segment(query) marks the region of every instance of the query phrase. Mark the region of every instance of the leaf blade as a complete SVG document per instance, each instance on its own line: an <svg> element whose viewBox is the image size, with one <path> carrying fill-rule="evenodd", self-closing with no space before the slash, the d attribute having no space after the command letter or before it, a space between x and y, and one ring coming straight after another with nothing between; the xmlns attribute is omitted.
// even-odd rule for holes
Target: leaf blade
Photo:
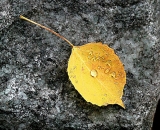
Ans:
<svg viewBox="0 0 160 130"><path fill-rule="evenodd" d="M69 77L72 83L85 100L99 106L105 106L109 104L117 104L123 107L124 109L124 105L121 99L123 92L124 85L126 82L126 76L123 65L116 54L115 54L113 49L109 48L108 46L101 43L88 43L88 44L81 46L74 46L68 63L68 69L67 69ZM119 69L114 69L117 68ZM123 74L123 79L122 77Z"/></svg>

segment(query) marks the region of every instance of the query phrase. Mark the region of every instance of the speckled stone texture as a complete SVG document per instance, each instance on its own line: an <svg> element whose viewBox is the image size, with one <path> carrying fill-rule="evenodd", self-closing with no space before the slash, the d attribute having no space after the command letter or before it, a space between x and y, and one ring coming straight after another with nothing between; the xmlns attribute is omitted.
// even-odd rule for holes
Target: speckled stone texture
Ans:
<svg viewBox="0 0 160 130"><path fill-rule="evenodd" d="M160 0L70 0L66 1L62 0L27 0L1 0L0 3L0 129L5 130L81 130L150 130L157 102L160 97L160 7ZM64 36L75 45L82 45L86 43L100 41L114 49L116 53L124 64L127 75L127 83L125 86L123 98L126 108L124 109L117 105L111 105L104 107L99 107L86 102L74 88L69 79L66 71L68 61L71 51L71 47L65 42L45 30L23 20L18 19L20 14L51 28Z"/></svg>

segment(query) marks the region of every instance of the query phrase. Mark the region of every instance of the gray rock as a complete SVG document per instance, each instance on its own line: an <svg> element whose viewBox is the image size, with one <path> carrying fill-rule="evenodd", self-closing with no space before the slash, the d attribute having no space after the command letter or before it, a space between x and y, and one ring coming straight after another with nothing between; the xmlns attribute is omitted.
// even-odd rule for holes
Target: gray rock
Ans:
<svg viewBox="0 0 160 130"><path fill-rule="evenodd" d="M50 129L54 130L61 129L79 129L83 130L87 129L92 130L102 129L111 130L147 130L151 129L154 114L157 102L160 97L160 43L159 35L160 15L159 9L160 7L160 1L152 0L130 0L126 1L122 0L87 0L83 1L73 0L66 1L62 0L49 1L23 0L1 0L0 21L0 129L9 130L32 130L39 129L43 130ZM64 36L68 39L75 45L82 45L89 42L101 41L113 48L124 64L127 75L127 83L124 90L123 100L127 109L123 109L117 105L111 105L104 107L99 107L86 102L75 89L69 80L66 70L68 61L71 51L71 47L65 42L48 32L19 18L20 14L51 28Z"/></svg>

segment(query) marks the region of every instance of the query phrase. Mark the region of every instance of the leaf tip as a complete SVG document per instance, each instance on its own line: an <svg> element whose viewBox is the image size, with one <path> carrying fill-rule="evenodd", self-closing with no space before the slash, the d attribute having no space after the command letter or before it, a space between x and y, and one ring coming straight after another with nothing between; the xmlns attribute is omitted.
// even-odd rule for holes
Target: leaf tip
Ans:
<svg viewBox="0 0 160 130"><path fill-rule="evenodd" d="M119 103L116 104L120 105L124 110L125 108L125 106L122 100L120 100Z"/></svg>

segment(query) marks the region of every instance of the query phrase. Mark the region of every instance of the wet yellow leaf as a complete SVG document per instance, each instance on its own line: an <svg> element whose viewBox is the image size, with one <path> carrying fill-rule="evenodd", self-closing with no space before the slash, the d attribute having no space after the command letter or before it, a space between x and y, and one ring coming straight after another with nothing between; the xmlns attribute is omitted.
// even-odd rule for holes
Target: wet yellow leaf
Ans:
<svg viewBox="0 0 160 130"><path fill-rule="evenodd" d="M21 15L20 18L26 20L43 28L49 31L66 41L71 47L72 45L72 51L68 64L67 72L68 71L69 78L76 89L82 96L86 101L90 102L99 106L106 106L109 104L117 104L125 108L125 107L122 101L123 89L126 82L126 74L122 63L119 58L114 52L115 51L106 45L101 43L102 42L94 43L90 43L80 46L75 46L69 41L65 38L59 34L48 28L31 20L26 18Z"/></svg>
<svg viewBox="0 0 160 130"><path fill-rule="evenodd" d="M76 89L82 96L86 101L90 102L99 106L105 106L109 104L117 104L123 107L124 109L124 105L121 99L123 94L123 89L126 82L126 76L123 65L118 57L114 52L114 50L110 48L106 45L99 42L100 43L90 43L80 46L74 46L68 63L68 69L67 69L69 77L72 83Z"/></svg>

